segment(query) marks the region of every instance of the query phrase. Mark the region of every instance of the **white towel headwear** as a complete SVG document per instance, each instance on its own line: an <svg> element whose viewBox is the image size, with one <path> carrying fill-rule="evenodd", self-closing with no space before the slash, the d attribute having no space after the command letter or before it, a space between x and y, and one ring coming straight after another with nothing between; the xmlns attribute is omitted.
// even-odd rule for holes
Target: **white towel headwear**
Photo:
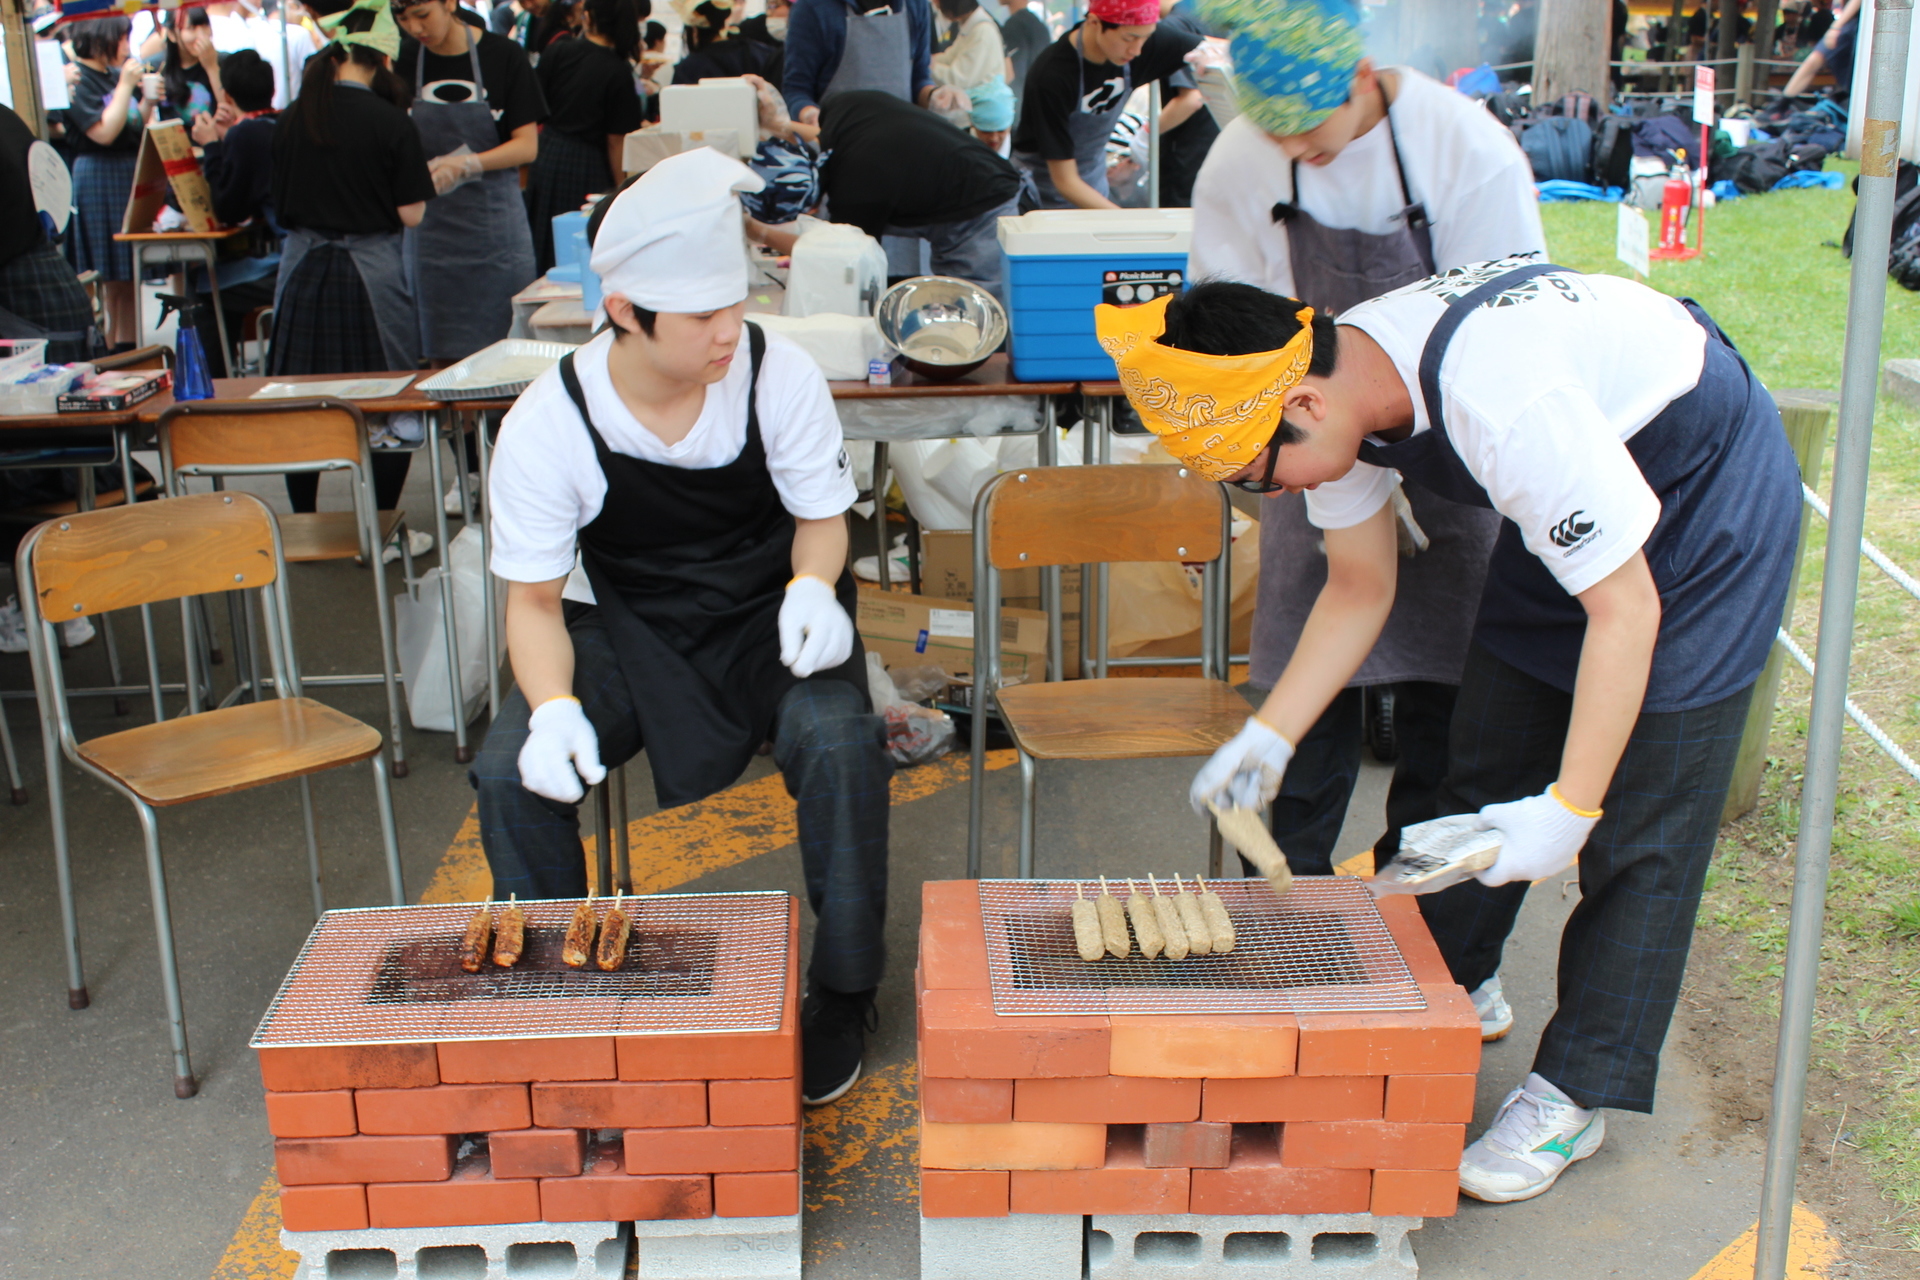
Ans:
<svg viewBox="0 0 1920 1280"><path fill-rule="evenodd" d="M736 193L760 191L765 181L746 165L707 146L664 159L616 197L595 237L589 265L600 279L603 295L620 294L636 306L654 312L703 313L731 306L747 297L750 277L742 209Z"/></svg>

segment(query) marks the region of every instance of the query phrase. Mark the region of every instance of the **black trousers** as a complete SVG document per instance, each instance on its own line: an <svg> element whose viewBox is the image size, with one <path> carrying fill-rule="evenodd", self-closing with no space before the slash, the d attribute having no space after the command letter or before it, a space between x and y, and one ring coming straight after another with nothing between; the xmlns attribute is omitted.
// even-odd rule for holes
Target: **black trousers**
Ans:
<svg viewBox="0 0 1920 1280"><path fill-rule="evenodd" d="M1345 688L1297 745L1272 808L1272 831L1295 875L1332 875L1331 860L1360 771L1363 747L1363 689ZM1374 847L1377 864L1397 854L1401 829L1436 816L1437 791L1446 772L1448 733L1457 687L1428 681L1395 684L1395 730L1400 750L1386 805L1387 829Z"/></svg>
<svg viewBox="0 0 1920 1280"><path fill-rule="evenodd" d="M1563 931L1558 970L1558 1007L1542 1036L1532 1068L1582 1106L1651 1112L1660 1052L1683 978L1691 934L1753 691L1749 688L1697 710L1640 715L1607 793L1603 813L1579 859L1581 898ZM1557 777L1573 696L1521 672L1476 646L1469 652L1452 724L1450 768L1439 797L1440 814L1463 813L1541 793ZM1530 887L1526 882L1490 888L1472 881L1417 900L1456 981L1471 991L1499 970L1504 946Z"/></svg>
<svg viewBox="0 0 1920 1280"><path fill-rule="evenodd" d="M894 766L886 750L884 718L870 714L858 691L841 679L801 680L782 700L775 720L774 757L794 800L806 890L818 923L808 975L816 983L842 993L862 992L878 986L885 966L884 927L888 879L889 786ZM516 759L528 735L529 706L517 687L503 702L470 773L478 798L481 835L496 898L515 893L530 899L584 896L587 883L577 806L540 797L522 787ZM571 603L566 610L575 653L574 691L598 736L601 762L612 769L643 749L634 704L599 610Z"/></svg>

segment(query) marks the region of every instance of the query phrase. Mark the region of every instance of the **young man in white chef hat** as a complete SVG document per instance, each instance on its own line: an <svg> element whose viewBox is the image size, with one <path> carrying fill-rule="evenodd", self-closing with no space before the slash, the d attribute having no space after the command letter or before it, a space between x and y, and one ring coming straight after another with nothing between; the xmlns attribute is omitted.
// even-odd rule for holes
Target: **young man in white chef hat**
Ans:
<svg viewBox="0 0 1920 1280"><path fill-rule="evenodd" d="M518 688L505 700L472 772L495 896L570 897L586 893L576 806L588 785L645 748L661 806L687 805L731 785L768 740L794 800L808 895L818 921L802 1027L806 1102L836 1099L856 1081L882 969L890 772L883 721L871 711L853 609L845 513L857 496L828 387L819 369L796 345L743 319L749 278L739 192L760 189L761 179L737 161L705 148L666 159L615 198L595 236L589 263L602 281L608 327L527 389L505 420L491 474L492 571L507 581L507 643Z"/></svg>

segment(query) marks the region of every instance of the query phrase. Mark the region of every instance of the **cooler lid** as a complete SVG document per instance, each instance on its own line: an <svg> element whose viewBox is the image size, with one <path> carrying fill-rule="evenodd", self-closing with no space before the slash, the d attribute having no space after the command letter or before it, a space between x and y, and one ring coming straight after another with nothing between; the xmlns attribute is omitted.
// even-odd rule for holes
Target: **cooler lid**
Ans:
<svg viewBox="0 0 1920 1280"><path fill-rule="evenodd" d="M1016 217L1001 217L998 222L998 240L1009 255L1038 256L1112 256L1116 254L1183 255L1189 253L1193 220L1190 208L1166 209L1066 210L1038 210Z"/></svg>

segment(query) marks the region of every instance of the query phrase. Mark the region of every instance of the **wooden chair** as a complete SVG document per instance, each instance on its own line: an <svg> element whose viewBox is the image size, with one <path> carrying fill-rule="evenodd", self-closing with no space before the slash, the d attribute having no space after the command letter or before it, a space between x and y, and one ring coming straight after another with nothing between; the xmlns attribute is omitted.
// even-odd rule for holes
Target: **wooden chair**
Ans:
<svg viewBox="0 0 1920 1280"><path fill-rule="evenodd" d="M344 471L350 473L354 510L290 514L278 520L287 562L298 563L358 558L371 568L381 637L382 667L380 674L313 677L313 685L384 683L389 713L393 777L407 776L393 619L380 551L398 535L407 578L414 576L403 511L376 511L366 430L360 409L347 401L330 399L251 401L198 401L173 404L157 422L164 481L170 496L180 493L182 476L210 476L219 492L226 476ZM259 674L236 613L234 647L249 651L239 662L257 700ZM197 693L189 688L189 710L197 710Z"/></svg>
<svg viewBox="0 0 1920 1280"><path fill-rule="evenodd" d="M391 898L396 905L405 901L391 798L377 730L303 695L293 655L290 611L282 586L285 568L282 544L271 512L255 497L242 493L214 493L73 516L39 525L22 541L16 563L42 720L57 877L68 961L70 1007L85 1008L89 1001L81 965L59 756L104 782L133 802L141 824L174 1057L176 1097L191 1097L196 1091L188 1051L156 809L290 779L299 780L315 913L325 910L308 774L371 760ZM258 589L278 698L206 711L78 742L67 710L54 622L70 616L204 595Z"/></svg>
<svg viewBox="0 0 1920 1280"><path fill-rule="evenodd" d="M997 710L1018 748L1021 780L1018 874L1032 877L1036 766L1038 759L1104 760L1208 755L1240 731L1250 708L1226 681L1227 637L1218 604L1226 583L1229 507L1221 486L1178 466L1127 465L1042 468L1001 474L987 484L976 499L973 524L975 552L974 701L968 856L968 877L979 877L985 813L984 766L987 715ZM1000 653L1000 571L1018 568L1151 561L1204 562L1201 678L1091 679L1001 686ZM1210 832L1210 870L1218 875L1221 847L1218 830Z"/></svg>

